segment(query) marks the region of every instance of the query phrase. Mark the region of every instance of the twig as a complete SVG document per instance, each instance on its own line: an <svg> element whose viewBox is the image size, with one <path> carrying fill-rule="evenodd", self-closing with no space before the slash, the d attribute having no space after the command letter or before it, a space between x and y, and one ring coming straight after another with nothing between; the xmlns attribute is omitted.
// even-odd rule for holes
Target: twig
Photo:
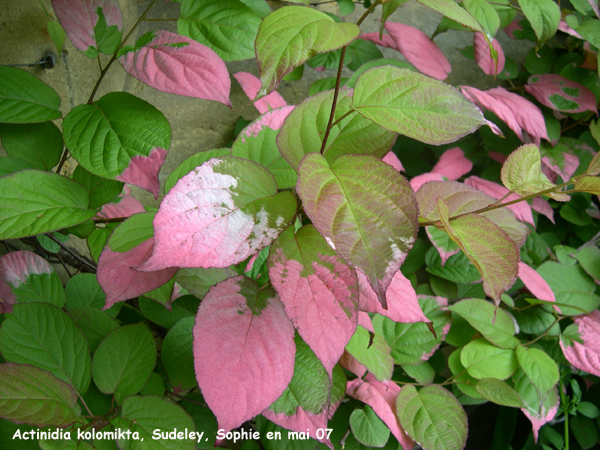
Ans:
<svg viewBox="0 0 600 450"><path fill-rule="evenodd" d="M350 115L351 114L357 112L356 110L351 110L349 111L343 115L332 124L332 128L342 121L344 119Z"/></svg>
<svg viewBox="0 0 600 450"><path fill-rule="evenodd" d="M60 172L63 166L68 158L69 154L69 152L67 148L65 148L63 152L63 154L56 171L55 173L60 174Z"/></svg>
<svg viewBox="0 0 600 450"><path fill-rule="evenodd" d="M87 103L92 104L96 93L104 77L111 66L117 58L117 55L119 51L137 28L144 20L146 15L152 7L156 2L158 0L153 0L150 4L140 17L126 36L122 41L120 45L113 55L109 62L101 72L99 77L94 87L89 99Z"/></svg>
<svg viewBox="0 0 600 450"><path fill-rule="evenodd" d="M64 250L80 262L90 269L96 272L97 268L96 266L80 256L76 253L72 251L69 247L65 246L64 244L54 237L48 234L45 235L55 242Z"/></svg>
<svg viewBox="0 0 600 450"><path fill-rule="evenodd" d="M72 276L67 266L58 253L57 252L56 256L60 263L62 265L66 272L69 278L72 278Z"/></svg>

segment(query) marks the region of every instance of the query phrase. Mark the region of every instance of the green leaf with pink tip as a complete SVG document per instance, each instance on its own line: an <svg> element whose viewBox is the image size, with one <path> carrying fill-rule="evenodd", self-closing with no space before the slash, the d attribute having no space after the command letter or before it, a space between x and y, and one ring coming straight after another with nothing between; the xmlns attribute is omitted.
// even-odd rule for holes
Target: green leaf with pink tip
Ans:
<svg viewBox="0 0 600 450"><path fill-rule="evenodd" d="M65 143L74 158L88 171L98 176L134 184L152 193L157 199L159 191L158 174L170 146L171 134L169 123L162 113L146 101L125 92L114 92L106 95L92 104L76 106L65 118L63 124L63 132Z"/></svg>
<svg viewBox="0 0 600 450"><path fill-rule="evenodd" d="M262 87L257 96L264 96L275 89L283 77L295 68L317 54L337 49L352 42L360 33L360 29L354 23L337 23L328 15L314 9L298 6L291 6L279 9L268 15L260 25L255 43L256 54Z"/></svg>
<svg viewBox="0 0 600 450"><path fill-rule="evenodd" d="M483 125L488 125L496 134L500 133L496 126L484 118L482 112L453 87L442 82L412 71L384 65L365 72L358 79L353 96L354 107L360 114L387 129L426 143L438 145L453 142L466 135L470 134Z"/></svg>
<svg viewBox="0 0 600 450"><path fill-rule="evenodd" d="M333 97L333 89L310 97L306 99L292 111L285 121L277 138L277 145L281 154L292 166L297 169L303 157L308 153L320 152L323 138L329 119ZM388 153L395 141L397 135L358 114L355 113L347 117L331 128L324 153L325 159L332 164L336 158L344 154L367 154L382 158ZM352 110L351 90L341 89L337 104L335 120L339 119L345 114Z"/></svg>
<svg viewBox="0 0 600 450"><path fill-rule="evenodd" d="M408 182L395 169L373 156L353 155L342 155L330 165L320 153L311 153L304 158L299 168L297 191L307 215L332 248L350 265L363 271L382 305L386 306L385 293L395 273L400 267L416 238L417 226L417 206L414 194Z"/></svg>
<svg viewBox="0 0 600 450"><path fill-rule="evenodd" d="M500 296L514 284L518 273L519 251L514 241L498 226L488 218L475 214L468 214L450 222L448 205L442 199L438 199L438 206L441 220L445 229L453 240L459 245L465 254L477 268L483 277L483 287L487 295L494 299L497 306L500 302Z"/></svg>

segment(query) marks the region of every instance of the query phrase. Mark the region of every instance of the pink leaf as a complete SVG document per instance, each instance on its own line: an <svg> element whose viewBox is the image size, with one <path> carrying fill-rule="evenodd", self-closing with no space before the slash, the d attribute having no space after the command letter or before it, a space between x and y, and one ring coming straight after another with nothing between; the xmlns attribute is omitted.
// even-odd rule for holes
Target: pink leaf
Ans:
<svg viewBox="0 0 600 450"><path fill-rule="evenodd" d="M268 409L262 412L262 415L276 424L289 430L306 433L308 429L308 435L312 438L321 442L329 447L333 450L333 445L326 435L320 439L317 436L317 429L325 430L327 428L328 414L327 408L319 414L314 414L305 411L300 407L298 407L295 414L288 416L283 413L276 414L274 411Z"/></svg>
<svg viewBox="0 0 600 450"><path fill-rule="evenodd" d="M466 96L480 107L487 109L497 115L502 121L506 123L513 132L522 140L522 129L511 107L498 100L487 92L481 91L475 88L466 86L462 86L461 89L464 95Z"/></svg>
<svg viewBox="0 0 600 450"><path fill-rule="evenodd" d="M261 87L261 83L259 79L253 75L246 72L238 72L232 75L238 81L245 93L251 100L255 99ZM277 91L272 91L271 93L254 102L254 106L262 115L270 110L284 106L288 106L285 100Z"/></svg>
<svg viewBox="0 0 600 450"><path fill-rule="evenodd" d="M556 388L553 388L548 394L546 400L540 408L540 413L533 412L525 408L520 409L532 423L532 429L534 437L534 442L537 442L539 430L544 425L553 419L557 413L559 404L558 397L556 393Z"/></svg>
<svg viewBox="0 0 600 450"><path fill-rule="evenodd" d="M128 186L125 186L123 193L119 195L119 199L118 203L108 203L103 206L96 217L105 219L130 217L131 215L145 212L145 209L141 202L129 194L130 191Z"/></svg>
<svg viewBox="0 0 600 450"><path fill-rule="evenodd" d="M158 199L159 193L159 185L158 174L164 162L167 151L161 148L156 148L150 152L150 156L144 156L140 155L132 157L129 165L122 173L115 177L117 180L141 187L143 189L148 191L154 195L155 199Z"/></svg>
<svg viewBox="0 0 600 450"><path fill-rule="evenodd" d="M497 56L498 62L494 61L490 54L489 44L486 39L483 33L477 31L474 35L474 50L475 60L486 75L496 75L502 73L505 63L505 56L502 48L496 38L491 42L498 55Z"/></svg>
<svg viewBox="0 0 600 450"><path fill-rule="evenodd" d="M502 164L506 161L507 157L505 154L491 150L489 150L488 155L490 158Z"/></svg>
<svg viewBox="0 0 600 450"><path fill-rule="evenodd" d="M266 127L275 130L279 130L290 113L294 110L295 106L284 106L280 108L266 112L259 118L243 129L242 133L242 141L246 137L256 137L262 129Z"/></svg>
<svg viewBox="0 0 600 450"><path fill-rule="evenodd" d="M211 288L200 305L193 330L194 340L193 346L196 376L206 402L217 418L219 427L227 432L260 413L275 401L285 390L293 376L295 357L294 329L274 291L270 289L261 290L253 280L242 276L238 276L226 280Z"/></svg>
<svg viewBox="0 0 600 450"><path fill-rule="evenodd" d="M541 75L533 75L528 79L528 83L524 86L525 90L536 98L542 104L554 110L575 113L587 111L597 112L595 96L589 89L580 84L556 74L545 74Z"/></svg>
<svg viewBox="0 0 600 450"><path fill-rule="evenodd" d="M300 228L295 234L292 226L288 227L275 242L271 248L269 260L269 275L273 286L279 294L288 316L297 329L300 335L322 362L329 375L342 354L346 345L356 330L358 306L358 285L355 271L337 256L335 252L311 224Z"/></svg>
<svg viewBox="0 0 600 450"><path fill-rule="evenodd" d="M519 262L519 271L518 276L523 282L529 291L537 298L544 301L555 302L555 296L549 285L547 283L535 270L523 262Z"/></svg>
<svg viewBox="0 0 600 450"><path fill-rule="evenodd" d="M452 256L458 253L460 249L457 244L454 243L446 233L433 227L426 227L426 232L431 242L438 251L443 266L448 259ZM440 233L444 233L444 241L440 242L436 239L436 229ZM454 249L450 248L454 247Z"/></svg>
<svg viewBox="0 0 600 450"><path fill-rule="evenodd" d="M344 368L355 374L357 377L362 378L367 370L358 360L347 351L345 350L340 359L339 364Z"/></svg>
<svg viewBox="0 0 600 450"><path fill-rule="evenodd" d="M160 30L154 36L152 40L143 46L120 56L119 60L126 71L131 75L150 86L161 91L179 95L217 101L231 107L229 96L231 83L226 65L220 57L211 49L190 38L166 31Z"/></svg>
<svg viewBox="0 0 600 450"><path fill-rule="evenodd" d="M450 64L444 54L430 38L417 28L400 23L386 22L385 27L390 36L383 35L381 40L379 40L379 33L370 33L361 35L360 38L397 50L411 63L421 72L427 75L440 80L445 80L452 69Z"/></svg>
<svg viewBox="0 0 600 450"><path fill-rule="evenodd" d="M236 264L253 255L273 241L292 219L296 208L293 195L286 191L277 194L277 186L274 178L265 168L249 160L232 157L212 158L179 180L164 198L154 220L155 238L155 247L151 258L138 269L144 271L154 271L169 267L210 267L221 268Z"/></svg>
<svg viewBox="0 0 600 450"><path fill-rule="evenodd" d="M404 169L401 162L393 151L389 151L382 159L382 161L396 169L399 172L404 172Z"/></svg>
<svg viewBox="0 0 600 450"><path fill-rule="evenodd" d="M458 147L454 147L454 148L446 150L440 157L439 161L433 168L431 172L434 173L438 173L444 176L450 180L456 180L470 171L473 166L472 162L464 156L464 152Z"/></svg>
<svg viewBox="0 0 600 450"><path fill-rule="evenodd" d="M475 176L471 176L465 180L465 184L469 185L497 199L504 197L509 191L508 189L498 184ZM524 201L508 206L514 213L517 219L535 226L534 224L531 207ZM517 194L510 194L502 203L508 202L520 198Z"/></svg>
<svg viewBox="0 0 600 450"><path fill-rule="evenodd" d="M443 181L444 179L443 175L438 173L434 173L428 172L430 173L425 173L417 176L411 179L410 182L411 187L415 192L419 190L422 185L430 181Z"/></svg>
<svg viewBox="0 0 600 450"><path fill-rule="evenodd" d="M537 197L532 200L531 207L533 210L545 216L553 223L555 223L554 216L554 211L550 204L547 200L541 198L541 197Z"/></svg>
<svg viewBox="0 0 600 450"><path fill-rule="evenodd" d="M575 30L568 26L568 25L565 21L561 19L557 28L561 31L565 33L583 40L583 37L576 32Z"/></svg>
<svg viewBox="0 0 600 450"><path fill-rule="evenodd" d="M572 154L564 152L562 153L564 161L563 168L562 168L554 161L553 161L547 156L542 157L541 161L543 167L548 169L555 174L560 176L565 182L571 179L571 178L579 166L580 161L578 157Z"/></svg>
<svg viewBox="0 0 600 450"><path fill-rule="evenodd" d="M516 39L513 35L514 31L522 31L522 26L521 28L520 21L522 20L520 17L515 19L508 26L504 27L504 30L508 37L512 39Z"/></svg>
<svg viewBox="0 0 600 450"><path fill-rule="evenodd" d="M578 332L584 344L572 340L572 345L566 345L561 338L560 344L564 354L567 359L574 367L596 376L600 376L600 310L595 310L588 314L576 317L574 321L578 328Z"/></svg>
<svg viewBox="0 0 600 450"><path fill-rule="evenodd" d="M74 46L80 51L85 52L91 47L98 49L98 45L95 34L94 29L99 20L98 9L101 8L108 27L116 25L118 30L122 30L122 15L116 0L52 0L52 6L60 23Z"/></svg>
<svg viewBox="0 0 600 450"><path fill-rule="evenodd" d="M379 418L389 427L391 432L398 440L404 450L412 450L414 443L408 436L401 426L396 414L396 398L400 391L400 387L394 382L383 383L379 381L371 374L367 374L363 382L361 377L347 383L347 394L354 398L363 402L371 406Z"/></svg>
<svg viewBox="0 0 600 450"><path fill-rule="evenodd" d="M12 309L11 305L16 302L16 297L12 290L13 288L17 288L23 284L26 284L29 277L35 274L50 274L54 272L52 268L48 262L36 254L26 251L17 251L6 254L0 258L0 298L3 302L4 306L0 305L0 310L4 310L4 312L10 312Z"/></svg>
<svg viewBox="0 0 600 450"><path fill-rule="evenodd" d="M97 275L98 281L106 295L105 310L120 301L130 299L151 291L161 286L170 280L179 268L169 268L159 271L144 273L131 269L145 262L151 254L154 244L154 238L150 238L126 252L119 252L111 250L109 246L105 247L100 256L98 264Z"/></svg>
<svg viewBox="0 0 600 450"><path fill-rule="evenodd" d="M377 298L366 277L362 271L357 270L358 279L360 292L359 297L359 308L361 311L378 313L389 318L395 322L404 323L429 322L430 321L424 314L419 304L416 293L409 280L403 275L401 271L397 271L392 280L386 292L386 296L388 307L387 311L383 309L377 299Z"/></svg>

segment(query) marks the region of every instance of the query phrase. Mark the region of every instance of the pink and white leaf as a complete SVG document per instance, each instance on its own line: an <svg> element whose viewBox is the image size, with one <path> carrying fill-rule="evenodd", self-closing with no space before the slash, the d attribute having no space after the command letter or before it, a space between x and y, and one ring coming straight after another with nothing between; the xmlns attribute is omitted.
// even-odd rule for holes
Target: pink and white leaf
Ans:
<svg viewBox="0 0 600 450"><path fill-rule="evenodd" d="M475 176L471 176L465 180L465 184L469 185L497 199L504 197L509 191L508 189L496 183ZM530 206L524 201L506 207L512 210L518 220L534 225L533 217ZM505 199L504 199L502 203L508 202L520 198L517 194L512 194Z"/></svg>
<svg viewBox="0 0 600 450"><path fill-rule="evenodd" d="M382 159L382 161L396 169L399 172L404 172L404 170L403 166L401 162L397 156L393 151L389 151Z"/></svg>
<svg viewBox="0 0 600 450"><path fill-rule="evenodd" d="M156 200L159 195L159 184L158 175L167 155L167 151L161 148L156 148L151 151L149 156L138 155L131 158L129 165L122 173L115 177L116 180L131 184L142 188L153 194Z"/></svg>
<svg viewBox="0 0 600 450"><path fill-rule="evenodd" d="M231 107L229 96L231 83L226 65L222 59L211 49L190 38L166 31L160 30L154 36L152 40L145 45L121 56L119 60L125 70L131 75L148 85L160 91L185 96L217 101Z"/></svg>
<svg viewBox="0 0 600 450"><path fill-rule="evenodd" d="M269 289L259 291L258 285L251 279L238 275L213 286L204 298L199 308L193 332L194 340L193 347L196 377L205 400L217 418L219 427L227 432L260 413L281 396L293 376L295 357L294 329L274 291Z"/></svg>
<svg viewBox="0 0 600 450"><path fill-rule="evenodd" d="M566 358L574 367L596 376L600 377L600 310L595 310L588 314L579 316L574 319L575 323L578 327L578 332L584 344L572 340L572 345L566 345L561 338L560 344Z"/></svg>
<svg viewBox="0 0 600 450"><path fill-rule="evenodd" d="M137 266L148 260L154 247L154 238L150 238L126 252L118 252L111 250L109 246L105 247L100 256L97 271L98 281L106 295L106 301L104 309L111 307L115 303L137 297L161 286L167 282L174 276L178 269L174 267L152 272L140 272L131 268Z"/></svg>
<svg viewBox="0 0 600 450"><path fill-rule="evenodd" d="M417 176L411 179L410 182L411 187L414 192L418 191L421 187L421 186L430 181L444 181L445 179L442 174L429 172Z"/></svg>
<svg viewBox="0 0 600 450"><path fill-rule="evenodd" d="M523 282L528 290L538 299L549 302L555 302L555 295L548 284L539 273L523 262L519 262L519 271L518 276Z"/></svg>
<svg viewBox="0 0 600 450"><path fill-rule="evenodd" d="M292 194L285 191L278 194L275 179L265 168L249 160L232 157L212 158L179 180L164 198L154 220L155 246L152 257L138 269L144 271L154 271L169 267L208 267L223 268L238 263L250 257L272 242L292 219L295 211L295 200Z"/></svg>
<svg viewBox="0 0 600 450"><path fill-rule="evenodd" d="M537 197L532 200L531 206L532 210L533 210L545 216L553 223L555 223L554 216L554 211L550 204L547 200L540 198L542 197Z"/></svg>
<svg viewBox="0 0 600 450"><path fill-rule="evenodd" d="M386 292L386 297L388 306L387 310L383 309L377 298L366 277L362 271L357 270L359 289L359 310L366 312L371 312L380 314L389 318L395 322L404 323L429 322L430 321L424 314L419 304L416 293L409 280L403 275L401 271L397 271L392 280Z"/></svg>
<svg viewBox="0 0 600 450"><path fill-rule="evenodd" d="M306 433L308 429L308 435L312 438L326 445L333 450L333 446L326 434L320 439L317 436L317 429L323 430L327 428L328 414L327 408L323 412L316 414L304 411L301 407L298 407L294 415L288 416L283 413L277 413L268 409L262 412L262 415L276 424L291 431L302 432Z"/></svg>
<svg viewBox="0 0 600 450"><path fill-rule="evenodd" d="M238 72L233 75L240 85L250 100L254 100L261 88L261 82L257 77L247 72ZM277 91L274 91L254 102L254 105L259 112L263 114L269 111L283 106L287 106L287 103L283 97Z"/></svg>
<svg viewBox="0 0 600 450"><path fill-rule="evenodd" d="M496 38L492 42L492 46L497 53L497 64L490 54L490 45L487 41L483 33L477 31L474 35L474 52L475 60L485 74L495 76L503 71L505 63L505 56L502 48Z"/></svg>
<svg viewBox="0 0 600 450"><path fill-rule="evenodd" d="M556 74L544 74L540 75L533 75L528 79L528 83L524 86L525 90L536 98L539 102L548 107L555 110L571 113L590 111L597 113L596 100L595 96L589 89L578 83Z"/></svg>
<svg viewBox="0 0 600 450"><path fill-rule="evenodd" d="M11 308L10 305L16 303L16 297L12 290L13 288L17 288L23 284L27 284L28 278L32 275L52 274L54 271L48 262L39 256L31 252L22 250L9 253L0 258L0 298L4 303L4 307L0 306L0 309L4 309L4 312L10 312Z"/></svg>
<svg viewBox="0 0 600 450"><path fill-rule="evenodd" d="M309 224L294 233L293 227L289 226L272 246L268 263L270 280L279 295L288 316L304 340L323 364L330 376L344 349L356 330L358 307L358 285L355 271L335 254L333 250L313 226Z"/></svg>
<svg viewBox="0 0 600 450"><path fill-rule="evenodd" d="M398 440L404 450L413 450L414 442L408 436L402 427L396 414L396 399L401 389L393 380L385 383L378 381L370 372L364 379L358 378L347 383L347 394L352 397L365 403L372 407L377 416L389 427L391 432Z"/></svg>
<svg viewBox="0 0 600 450"><path fill-rule="evenodd" d="M241 134L242 140L246 137L256 137L263 128L269 128L275 130L279 130L290 113L294 110L295 106L291 105L279 107L280 108L268 111L259 118L243 129Z"/></svg>
<svg viewBox="0 0 600 450"><path fill-rule="evenodd" d="M447 150L441 155L439 160L433 168L431 172L441 174L451 181L456 180L471 171L473 165L471 161L464 156L464 152L459 147L455 147Z"/></svg>
<svg viewBox="0 0 600 450"><path fill-rule="evenodd" d="M98 48L95 35L94 28L97 24L99 19L98 8L101 8L108 27L116 25L119 31L122 30L122 16L117 0L52 0L52 6L60 23L74 46L80 51L85 52L91 47Z"/></svg>

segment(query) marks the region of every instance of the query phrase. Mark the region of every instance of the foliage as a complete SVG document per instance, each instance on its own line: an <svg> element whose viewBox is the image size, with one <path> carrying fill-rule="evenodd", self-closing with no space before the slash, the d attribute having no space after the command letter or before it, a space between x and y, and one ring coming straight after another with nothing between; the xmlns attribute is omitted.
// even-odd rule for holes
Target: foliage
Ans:
<svg viewBox="0 0 600 450"><path fill-rule="evenodd" d="M574 10L562 9L553 0L486 1L418 1L444 16L433 36L453 30L474 35L470 53L495 87L485 90L443 83L452 67L432 38L413 27L388 20L405 1L363 1L364 12L356 24L325 13L300 0L272 10L264 0L181 0L178 34L159 29L125 44L157 0L153 1L125 37L117 0L52 0L58 24L47 11L50 34L60 50L66 37L90 59L110 55L87 102L61 116L59 95L26 70L0 66L0 137L7 155L0 160L0 236L9 252L0 258L0 439L3 448L82 449L192 449L243 442L243 448L396 448L461 449L467 446L469 423L482 404L494 404L498 416L492 448L588 449L599 443L600 365L600 210L600 126L593 120L600 95L597 52L600 45L600 12L595 2L573 1ZM240 128L231 147L196 153L168 176L159 210L146 210L123 183L136 185L160 197L158 175L171 143L170 123L156 107L130 93L114 92L95 98L98 87L115 60L132 76L161 91L231 105L228 62L256 57L259 77L241 71L233 75L262 116ZM299 105L288 105L276 89L282 80L299 80L306 65L320 71L339 66L336 77L319 80ZM500 29L532 48L522 67L513 61L495 38ZM63 287L48 259L81 269ZM364 18L381 9L381 32L360 34ZM532 423L530 436L514 435L518 409ZM86 239L94 263L71 249L68 239ZM409 62L384 59L378 46L393 49ZM354 12L354 2L337 0L342 16ZM27 250L11 251L19 238L47 258ZM46 430L27 441L13 438L35 428ZM69 155L79 164L72 174L61 170Z"/></svg>

